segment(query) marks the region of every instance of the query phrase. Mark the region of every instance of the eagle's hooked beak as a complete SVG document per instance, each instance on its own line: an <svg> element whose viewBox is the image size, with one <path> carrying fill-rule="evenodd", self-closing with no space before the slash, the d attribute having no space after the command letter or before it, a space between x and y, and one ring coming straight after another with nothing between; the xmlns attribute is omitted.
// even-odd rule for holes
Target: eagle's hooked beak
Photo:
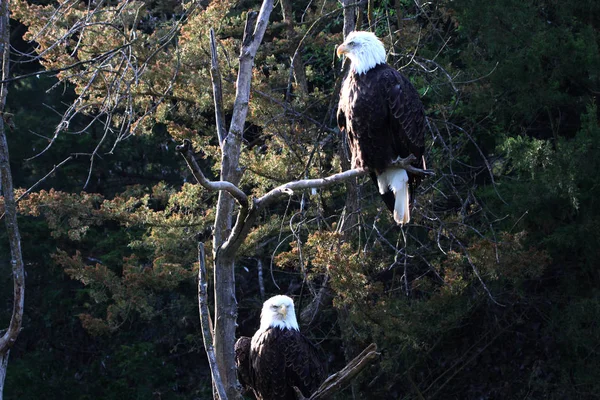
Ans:
<svg viewBox="0 0 600 400"><path fill-rule="evenodd" d="M348 47L344 44L340 44L342 45L338 46L336 51L338 58L340 58L348 52Z"/></svg>
<svg viewBox="0 0 600 400"><path fill-rule="evenodd" d="M281 305L279 310L278 313L284 316L282 317L285 318L286 318L288 311L286 305Z"/></svg>

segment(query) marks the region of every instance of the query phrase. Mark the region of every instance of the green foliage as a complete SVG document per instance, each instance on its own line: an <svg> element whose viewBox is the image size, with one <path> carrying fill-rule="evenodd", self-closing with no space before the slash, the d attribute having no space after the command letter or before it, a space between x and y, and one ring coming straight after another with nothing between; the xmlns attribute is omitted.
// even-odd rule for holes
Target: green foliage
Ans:
<svg viewBox="0 0 600 400"><path fill-rule="evenodd" d="M560 378L563 384L576 388L578 394L583 397L591 396L599 390L599 383L600 359L597 346L600 330L598 323L600 316L600 294L594 291L589 298L582 298L574 301L562 308L553 312L551 323L548 327L548 333L557 334L559 357L565 367L560 370Z"/></svg>
<svg viewBox="0 0 600 400"><path fill-rule="evenodd" d="M597 88L600 83L596 66L600 63L599 40L597 28L599 10L597 2L591 1L565 2L541 1L537 2L508 0L481 5L471 0L461 0L453 5L459 11L460 29L464 40L476 37L477 41L470 42L459 56L461 62L476 69L478 76L488 76L489 88L474 95L471 110L484 114L493 112L494 118L513 133L520 133L521 127L529 126L530 131L537 136L555 134L560 131L574 132L578 115L584 111L589 98L589 88Z"/></svg>
<svg viewBox="0 0 600 400"><path fill-rule="evenodd" d="M186 399L178 390L178 384L185 383L177 378L177 366L159 356L162 352L159 345L145 342L140 342L132 345L115 346L114 353L97 353L84 363L71 362L56 369L56 351L38 351L28 352L18 359L14 360L11 366L10 379L11 384L5 394L7 399L34 399L38 398L61 399L146 399L158 396L164 399ZM206 395L207 390L197 392L201 395Z"/></svg>
<svg viewBox="0 0 600 400"><path fill-rule="evenodd" d="M554 260L568 264L575 263L595 277L599 259L593 243L600 239L597 233L600 222L600 216L597 211L597 199L600 194L596 171L599 167L600 147L600 130L596 105L590 105L586 113L582 115L581 128L573 139L560 139L554 145L540 140L523 137L507 139L502 150L506 152L509 163L509 170L517 176L519 180L505 183L503 190L507 194L515 214L527 213L521 221L521 226L532 234L532 241L544 243L551 253Z"/></svg>

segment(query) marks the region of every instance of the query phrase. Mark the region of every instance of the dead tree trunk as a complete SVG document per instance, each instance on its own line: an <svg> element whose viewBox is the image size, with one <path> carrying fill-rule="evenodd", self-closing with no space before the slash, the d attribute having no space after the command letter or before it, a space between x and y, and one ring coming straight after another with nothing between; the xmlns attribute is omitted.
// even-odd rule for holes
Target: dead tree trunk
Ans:
<svg viewBox="0 0 600 400"><path fill-rule="evenodd" d="M235 200L227 191L220 191L217 207L213 239L215 308L214 343L216 360L228 399L241 399L236 373L234 352L237 312L237 305L235 294L234 252L224 251L223 247L232 229ZM221 180L237 185L243 175L239 163L243 131L247 113L250 94L250 86L255 55L263 37L273 6L273 0L264 0L259 13L253 12L248 13L241 50L239 58L240 62L236 86L236 94L230 127L224 138L219 137L222 151L221 168ZM219 74L213 74L213 88L219 76ZM224 121L218 120L217 125L224 126ZM217 113L218 119L223 117Z"/></svg>
<svg viewBox="0 0 600 400"><path fill-rule="evenodd" d="M14 344L20 331L23 317L25 283L24 278L24 267L22 257L20 236L17 221L17 212L9 161L9 155L4 122L4 109L6 101L8 83L1 83L0 88L0 188L4 198L5 217L4 216L11 253L10 263L12 268L14 290L13 291L13 309L9 327L0 339L0 400L3 398L3 392L10 349ZM0 32L1 80L7 80L9 73L9 9L7 1L1 1L0 6Z"/></svg>

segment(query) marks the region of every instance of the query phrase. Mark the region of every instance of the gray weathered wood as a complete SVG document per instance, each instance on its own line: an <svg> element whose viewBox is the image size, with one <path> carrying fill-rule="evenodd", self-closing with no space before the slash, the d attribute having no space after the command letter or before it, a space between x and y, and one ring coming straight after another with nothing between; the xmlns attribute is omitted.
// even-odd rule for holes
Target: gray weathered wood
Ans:
<svg viewBox="0 0 600 400"><path fill-rule="evenodd" d="M235 254L231 252L222 252L221 248L231 233L235 204L234 198L227 191L220 191L217 206L213 236L215 316L214 333L214 342L216 359L228 398L232 400L241 399L240 388L237 380L234 351L237 313L237 302L235 296L235 277L234 270ZM247 18L239 59L239 68L236 83L236 93L229 130L221 145L222 152L221 165L221 181L227 181L237 186L242 178L242 170L239 164L243 130L247 115L254 58L263 38L273 6L273 0L264 0L259 13L249 12Z"/></svg>
<svg viewBox="0 0 600 400"><path fill-rule="evenodd" d="M204 243L198 242L198 260L199 264L198 287L198 298L200 318L203 338L203 342L209 363L214 387L219 400L228 400L220 374L216 359L213 342L213 333L211 329L209 309L208 306L207 275L205 261L205 256Z"/></svg>
<svg viewBox="0 0 600 400"><path fill-rule="evenodd" d="M21 241L17 221L17 211L9 160L9 154L3 115L7 95L8 83L1 83L0 88L0 189L4 197L5 219L4 217L10 248L10 263L12 268L13 282L13 308L9 326L0 338L0 400L3 398L3 391L10 348L14 345L21 329L24 306L25 283L24 268L21 247ZM0 80L5 81L9 75L9 9L7 1L1 1L0 6L0 39L1 73Z"/></svg>
<svg viewBox="0 0 600 400"><path fill-rule="evenodd" d="M360 372L374 361L376 360L380 353L377 352L377 346L373 343L366 348L357 356L353 359L341 370L336 373L329 376L309 398L304 397L300 391L295 387L297 399L299 400L320 400L329 398L334 394L346 387Z"/></svg>

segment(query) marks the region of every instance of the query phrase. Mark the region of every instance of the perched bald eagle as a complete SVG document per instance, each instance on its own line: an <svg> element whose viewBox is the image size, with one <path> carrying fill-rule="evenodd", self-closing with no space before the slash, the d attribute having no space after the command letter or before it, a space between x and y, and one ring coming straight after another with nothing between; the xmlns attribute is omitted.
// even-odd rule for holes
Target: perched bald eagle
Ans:
<svg viewBox="0 0 600 400"><path fill-rule="evenodd" d="M324 380L324 368L319 359L316 348L300 333L296 318L293 300L289 296L279 295L271 298L263 304L260 327L251 339L247 337L240 337L235 344L236 364L240 381L246 388L252 390L258 400L296 400L296 396L293 386L297 387L305 397L310 396Z"/></svg>
<svg viewBox="0 0 600 400"><path fill-rule="evenodd" d="M410 222L410 199L420 178L400 168L389 166L398 157L406 158L412 153L417 159L413 166L424 169L424 126L425 118L424 109L417 92L408 79L386 63L386 51L381 41L371 32L356 31L349 34L344 43L337 48L338 57L344 55L351 60L350 70L343 83L338 108L337 119L340 130L346 133L351 151L353 168L368 168L385 203L392 213L396 222L401 225Z"/></svg>

